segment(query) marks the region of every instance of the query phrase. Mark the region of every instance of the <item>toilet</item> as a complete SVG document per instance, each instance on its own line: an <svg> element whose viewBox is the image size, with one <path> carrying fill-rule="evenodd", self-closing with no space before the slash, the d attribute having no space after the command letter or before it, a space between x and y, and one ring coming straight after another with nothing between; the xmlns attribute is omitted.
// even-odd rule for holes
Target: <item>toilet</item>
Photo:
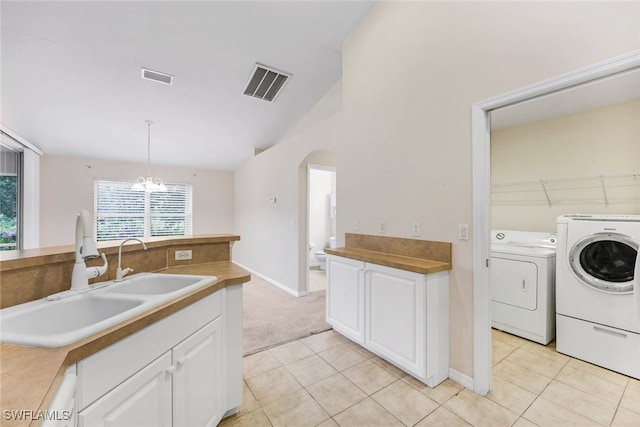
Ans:
<svg viewBox="0 0 640 427"><path fill-rule="evenodd" d="M315 256L319 263L319 266L321 270L326 270L326 254L323 249L315 252ZM335 248L336 246L336 238L337 237L333 236L329 238L329 248Z"/></svg>

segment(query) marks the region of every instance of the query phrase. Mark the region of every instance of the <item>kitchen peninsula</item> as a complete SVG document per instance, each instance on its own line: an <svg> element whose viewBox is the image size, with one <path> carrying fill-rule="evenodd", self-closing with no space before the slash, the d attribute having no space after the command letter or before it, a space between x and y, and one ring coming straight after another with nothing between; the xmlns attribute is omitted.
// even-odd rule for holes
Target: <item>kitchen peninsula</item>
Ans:
<svg viewBox="0 0 640 427"><path fill-rule="evenodd" d="M134 243L122 246L122 265L143 272L215 276L215 280L202 287L173 299L100 332L63 347L46 349L0 343L0 407L3 412L3 425L28 425L31 421L28 416L21 420L5 416L10 411L31 411L34 415L47 410L68 368L106 349L110 350L133 336L147 337L147 331L162 324L210 298L219 308L221 326L223 371L226 378L222 404L223 413L230 414L240 405L242 388L241 285L251 279L249 273L231 263L231 246L241 238L233 235L206 235L200 236L143 239L148 249ZM6 253L0 254L0 295L2 308L12 306L41 298L68 289L74 260L74 247L68 246ZM99 251L107 256L110 266L106 274L96 280L109 281L115 277L119 242L105 242L98 246ZM190 260L176 260L175 251L190 251L192 255Z"/></svg>

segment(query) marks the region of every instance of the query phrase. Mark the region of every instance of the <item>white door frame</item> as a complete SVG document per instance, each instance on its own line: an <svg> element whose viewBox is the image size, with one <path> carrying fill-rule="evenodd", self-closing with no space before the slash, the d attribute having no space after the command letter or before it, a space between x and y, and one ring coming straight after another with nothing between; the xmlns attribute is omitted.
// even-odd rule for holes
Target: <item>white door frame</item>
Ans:
<svg viewBox="0 0 640 427"><path fill-rule="evenodd" d="M303 295L309 295L309 281L310 259L309 249L310 239L310 203L311 171L312 169L317 170L324 170L336 173L336 167L332 166L309 163L307 166L307 188L306 192L307 196L306 205L307 216L306 221L306 260L305 265L306 269L305 274L305 290Z"/></svg>
<svg viewBox="0 0 640 427"><path fill-rule="evenodd" d="M572 87L640 67L640 50L635 50L623 55L583 68L495 97L477 103L472 106L472 140L473 214L473 241L474 333L474 375L473 388L475 393L486 395L491 389L491 330L490 297L488 278L488 268L490 249L491 212L490 193L490 113L494 110Z"/></svg>

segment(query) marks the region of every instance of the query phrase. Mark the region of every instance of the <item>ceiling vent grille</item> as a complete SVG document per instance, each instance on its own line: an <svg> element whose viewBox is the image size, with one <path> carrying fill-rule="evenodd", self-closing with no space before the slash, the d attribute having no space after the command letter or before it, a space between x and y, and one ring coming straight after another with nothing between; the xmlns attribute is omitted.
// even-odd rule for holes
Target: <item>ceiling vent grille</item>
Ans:
<svg viewBox="0 0 640 427"><path fill-rule="evenodd" d="M151 70L145 68L141 68L141 74L143 79L155 81L161 83L171 85L173 81L174 76L169 74Z"/></svg>
<svg viewBox="0 0 640 427"><path fill-rule="evenodd" d="M260 64L256 64L255 68L243 93L247 95L270 102L274 101L276 97L291 76L292 75Z"/></svg>

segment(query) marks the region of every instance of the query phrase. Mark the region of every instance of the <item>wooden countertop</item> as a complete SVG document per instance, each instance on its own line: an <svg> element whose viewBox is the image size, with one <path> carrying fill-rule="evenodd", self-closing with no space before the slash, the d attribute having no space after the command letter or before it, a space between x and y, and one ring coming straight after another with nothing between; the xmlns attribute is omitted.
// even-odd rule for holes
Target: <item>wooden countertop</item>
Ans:
<svg viewBox="0 0 640 427"><path fill-rule="evenodd" d="M159 273L204 275L216 276L217 280L204 287L170 301L103 331L64 347L49 349L4 344L0 344L0 419L0 426L28 426L32 420L7 420L7 411L32 411L35 417L39 411L46 410L68 366L128 336L214 292L227 286L244 283L250 280L250 274L230 261L188 265L155 271Z"/></svg>
<svg viewBox="0 0 640 427"><path fill-rule="evenodd" d="M356 248L345 248L327 248L323 250L328 254L335 255L366 262L368 262L423 274L429 274L444 271L451 270L452 267L450 263L441 262L386 253Z"/></svg>

